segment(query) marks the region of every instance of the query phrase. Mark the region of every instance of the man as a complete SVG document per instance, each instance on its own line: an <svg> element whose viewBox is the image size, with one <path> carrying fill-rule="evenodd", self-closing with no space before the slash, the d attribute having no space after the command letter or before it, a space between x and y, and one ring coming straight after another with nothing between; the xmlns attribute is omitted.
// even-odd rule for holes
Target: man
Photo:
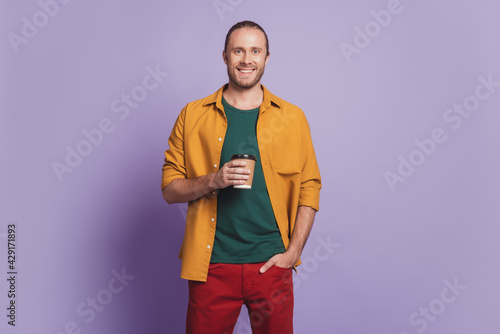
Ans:
<svg viewBox="0 0 500 334"><path fill-rule="evenodd" d="M212 95L190 103L182 110L173 128L169 141L169 148L165 153L162 178L163 197L169 203L189 202L184 239L179 255L182 260L181 277L188 280L189 298L187 317L187 333L206 334L232 333L243 303L248 309L253 333L293 333L293 300L292 269L301 263L299 258L310 232L319 203L321 179L306 118L299 108L271 94L260 82L270 55L267 35L259 25L249 20L234 25L227 34L222 56L227 68L229 82ZM251 189L237 189L232 186L244 184L251 174L244 161L230 161L232 154L251 154L257 157Z"/></svg>

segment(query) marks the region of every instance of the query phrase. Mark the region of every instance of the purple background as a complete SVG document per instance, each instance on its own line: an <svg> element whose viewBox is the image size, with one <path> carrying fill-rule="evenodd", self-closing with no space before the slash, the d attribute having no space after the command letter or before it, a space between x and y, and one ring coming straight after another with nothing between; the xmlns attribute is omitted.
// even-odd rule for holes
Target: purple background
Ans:
<svg viewBox="0 0 500 334"><path fill-rule="evenodd" d="M18 2L2 0L0 9L1 51L0 146L1 150L0 273L1 333L73 333L63 328L73 321L84 334L183 333L187 300L187 283L179 278L180 261L177 257L183 234L185 206L167 205L161 197L160 184L163 155L174 120L185 103L211 94L228 80L221 56L225 34L231 25L246 18L259 22L269 34L271 57L262 82L275 94L301 107L308 117L323 178L321 208L303 255L304 264L295 276L296 288L295 327L297 333L365 333L388 334L439 333L499 333L498 301L500 297L499 242L499 136L500 86L493 92L455 129L442 118L453 105L472 101L480 76L500 82L499 4L495 1L458 1L402 0L383 28L370 12L386 10L390 1L269 1L229 0L211 1L70 1L44 23L40 5L34 0ZM6 228L12 222L17 224L18 272L17 327L7 326ZM59 180L51 164L65 163L67 145L73 149L86 138L81 131L96 129L103 118L111 120L113 128L81 163ZM127 117L112 111L112 101L139 88L149 66L169 73ZM32 22L34 14L42 27L15 52L8 33L22 35L23 17ZM383 173L398 173L399 156L421 164L391 190ZM347 58L340 45L355 44L356 27L373 29L370 43ZM77 306L96 296L107 302L92 320L77 313ZM114 295L106 291L113 271L123 271L136 277ZM424 156L413 141L429 139L436 127L447 137ZM249 333L248 320L243 313L234 333ZM462 289L454 293L445 284L459 283ZM430 308L427 318L419 313Z"/></svg>

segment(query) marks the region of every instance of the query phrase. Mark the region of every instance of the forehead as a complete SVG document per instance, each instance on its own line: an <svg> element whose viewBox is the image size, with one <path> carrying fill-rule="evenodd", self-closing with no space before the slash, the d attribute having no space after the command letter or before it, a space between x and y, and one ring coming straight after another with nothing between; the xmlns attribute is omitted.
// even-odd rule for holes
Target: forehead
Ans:
<svg viewBox="0 0 500 334"><path fill-rule="evenodd" d="M242 28L233 31L229 37L228 46L229 49L233 48L242 47L256 47L260 48L265 49L266 45L264 33L260 30L255 28Z"/></svg>

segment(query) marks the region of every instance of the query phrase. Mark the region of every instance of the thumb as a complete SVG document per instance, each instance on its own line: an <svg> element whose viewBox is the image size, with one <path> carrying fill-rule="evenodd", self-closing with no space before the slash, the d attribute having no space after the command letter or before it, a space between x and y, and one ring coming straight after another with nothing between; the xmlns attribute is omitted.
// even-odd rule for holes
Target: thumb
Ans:
<svg viewBox="0 0 500 334"><path fill-rule="evenodd" d="M274 264L273 258L272 258L264 264L260 269L261 270L259 270L261 274L265 273L268 269L272 267Z"/></svg>

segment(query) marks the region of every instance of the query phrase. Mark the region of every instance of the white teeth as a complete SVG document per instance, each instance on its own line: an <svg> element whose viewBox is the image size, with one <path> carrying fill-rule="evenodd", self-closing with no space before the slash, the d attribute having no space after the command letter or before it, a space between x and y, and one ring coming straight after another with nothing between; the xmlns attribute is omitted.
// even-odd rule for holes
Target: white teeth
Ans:
<svg viewBox="0 0 500 334"><path fill-rule="evenodd" d="M240 70L240 72L245 73L250 73L254 71L252 70Z"/></svg>

